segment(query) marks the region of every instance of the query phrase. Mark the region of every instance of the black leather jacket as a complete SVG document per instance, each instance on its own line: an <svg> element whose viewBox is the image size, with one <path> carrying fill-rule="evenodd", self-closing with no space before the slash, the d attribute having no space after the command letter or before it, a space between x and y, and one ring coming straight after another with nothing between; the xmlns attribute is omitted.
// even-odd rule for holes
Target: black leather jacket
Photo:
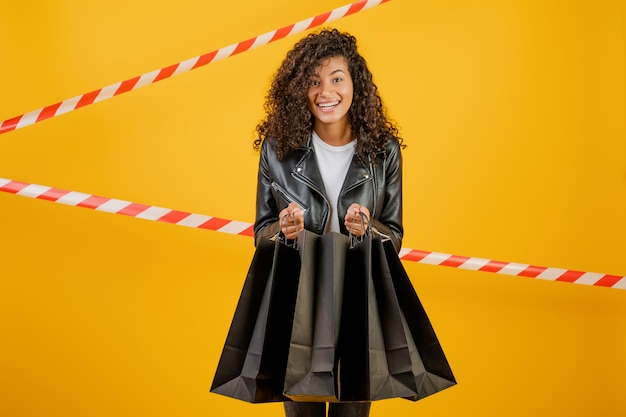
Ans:
<svg viewBox="0 0 626 417"><path fill-rule="evenodd" d="M261 237L273 238L280 230L279 212L291 202L297 203L304 211L304 224L307 229L318 234L322 234L329 219L330 207L326 197L322 178L320 174L311 140L304 146L296 151L289 151L281 160L277 159L272 140L265 140L262 144L258 175L256 207L256 218L254 226L255 242ZM364 164L356 153L353 158L338 198L337 213L342 234L348 234L344 224L344 218L348 208L353 202L369 208L371 216L370 222L373 232L391 240L396 250L400 250L403 236L402 215L402 161L399 143L394 139L387 143L385 151L379 152L376 157L377 165Z"/></svg>

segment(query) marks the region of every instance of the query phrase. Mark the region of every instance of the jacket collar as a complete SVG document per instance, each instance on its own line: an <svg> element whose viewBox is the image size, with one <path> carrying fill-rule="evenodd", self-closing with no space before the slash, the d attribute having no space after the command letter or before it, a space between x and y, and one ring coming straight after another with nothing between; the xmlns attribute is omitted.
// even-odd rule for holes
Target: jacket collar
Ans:
<svg viewBox="0 0 626 417"><path fill-rule="evenodd" d="M312 136L308 140L300 149L303 153L302 157L292 170L292 175L300 179L308 185L324 195L326 194L323 182L312 143ZM340 195L364 183L373 179L373 170L371 164L365 164L359 156L355 153L352 159L341 190Z"/></svg>

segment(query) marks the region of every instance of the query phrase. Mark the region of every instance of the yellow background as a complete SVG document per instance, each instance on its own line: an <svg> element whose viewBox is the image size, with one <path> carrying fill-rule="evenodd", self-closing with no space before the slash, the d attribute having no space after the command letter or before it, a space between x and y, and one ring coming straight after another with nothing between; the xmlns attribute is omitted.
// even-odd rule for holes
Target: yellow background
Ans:
<svg viewBox="0 0 626 417"><path fill-rule="evenodd" d="M332 24L357 36L391 115L399 124L408 147L405 151L405 247L617 275L626 275L626 97L625 6L623 1L395 0ZM252 405L207 392L254 247L250 238L158 223L0 193L0 416L17 417L281 415L280 404ZM250 148L270 78L288 49L303 35L297 35L44 122L0 136L0 177L248 222L253 222L257 155ZM375 403L371 416L621 416L626 414L626 291L544 281L405 262L458 379L458 385L423 401L390 400ZM0 119L5 119L241 41L348 3L342 0L205 1L0 1Z"/></svg>

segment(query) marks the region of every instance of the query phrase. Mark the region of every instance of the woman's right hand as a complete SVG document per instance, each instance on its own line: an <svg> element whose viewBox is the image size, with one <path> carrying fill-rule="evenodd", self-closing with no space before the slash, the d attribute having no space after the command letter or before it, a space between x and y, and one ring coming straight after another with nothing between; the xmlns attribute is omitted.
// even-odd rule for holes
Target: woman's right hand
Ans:
<svg viewBox="0 0 626 417"><path fill-rule="evenodd" d="M297 204L292 202L288 206L279 213L279 216L282 232L288 240L294 240L297 236L298 232L304 229L304 211Z"/></svg>

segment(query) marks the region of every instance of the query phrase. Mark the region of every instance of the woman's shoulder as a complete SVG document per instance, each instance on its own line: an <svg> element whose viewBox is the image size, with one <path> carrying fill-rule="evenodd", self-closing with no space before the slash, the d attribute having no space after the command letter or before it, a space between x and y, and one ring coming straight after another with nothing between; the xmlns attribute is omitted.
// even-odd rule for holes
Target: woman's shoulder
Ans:
<svg viewBox="0 0 626 417"><path fill-rule="evenodd" d="M294 158L300 158L302 154L310 150L311 145L310 141L303 144L298 148L293 149L287 146L284 139L279 144L279 140L273 137L265 137L260 146L262 154L277 154L277 148L281 147L283 156L281 159L287 157Z"/></svg>
<svg viewBox="0 0 626 417"><path fill-rule="evenodd" d="M267 137L263 139L261 143L261 149L263 149L263 150L275 148L275 146L277 142L275 138L271 137Z"/></svg>
<svg viewBox="0 0 626 417"><path fill-rule="evenodd" d="M387 140L385 147L388 151L392 150L397 151L401 148L400 141L397 137L392 137Z"/></svg>
<svg viewBox="0 0 626 417"><path fill-rule="evenodd" d="M271 157L276 158L276 151L277 141L275 138L271 137L266 137L268 138L264 138L262 142L260 147L261 153L267 157Z"/></svg>
<svg viewBox="0 0 626 417"><path fill-rule="evenodd" d="M400 141L401 140L396 137L390 137L385 143L382 153L386 154L387 156L392 155L400 154L402 147L402 145Z"/></svg>

